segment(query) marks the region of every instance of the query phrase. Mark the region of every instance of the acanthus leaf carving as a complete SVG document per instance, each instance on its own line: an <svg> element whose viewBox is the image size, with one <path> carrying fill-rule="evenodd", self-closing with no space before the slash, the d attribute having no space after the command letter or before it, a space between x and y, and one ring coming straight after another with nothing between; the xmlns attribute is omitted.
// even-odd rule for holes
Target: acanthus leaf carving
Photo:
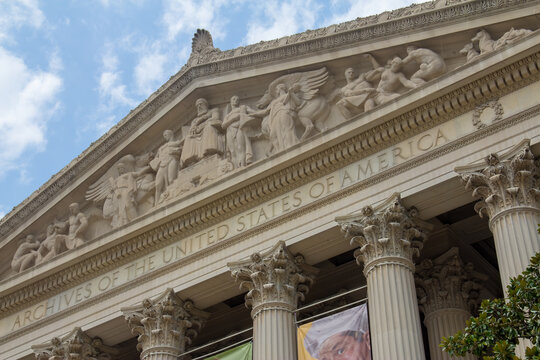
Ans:
<svg viewBox="0 0 540 360"><path fill-rule="evenodd" d="M486 157L484 166L471 166L459 167L455 169L467 189L472 191L474 197L479 197L480 201L475 204L475 210L482 216L488 216L491 220L496 215L505 210L522 206L536 208L540 208L540 195L538 173L538 161L535 162L534 156L530 149L529 140L522 142L505 154L500 156L494 153Z"/></svg>
<svg viewBox="0 0 540 360"><path fill-rule="evenodd" d="M110 360L120 353L119 348L105 345L99 337L91 337L84 332L81 328L77 327L64 337L54 337L49 343L31 346L37 360L69 360L73 359L88 360Z"/></svg>
<svg viewBox="0 0 540 360"><path fill-rule="evenodd" d="M459 249L454 247L433 260L427 259L421 262L417 268L415 278L418 300L420 308L426 315L437 310L452 308L464 310L474 314L480 303L480 293L482 289L482 282L487 281L487 276L476 271L472 263L464 264L459 254Z"/></svg>
<svg viewBox="0 0 540 360"><path fill-rule="evenodd" d="M185 351L186 345L189 345L201 329L210 314L196 308L190 300L183 300L171 289L167 289L163 294L154 299L144 299L141 306L126 307L121 309L133 334L138 336L138 342L137 349L142 352L142 356L153 351L159 351L165 349L170 352L179 355Z"/></svg>
<svg viewBox="0 0 540 360"><path fill-rule="evenodd" d="M252 306L252 318L266 307L276 307L291 311L296 309L298 301L303 301L305 296L313 282L314 276L319 270L306 264L302 255L298 254L294 255L290 253L284 242L280 241L271 249L264 253L254 253L247 261L228 263L231 274L240 284L240 288L248 291L246 295L246 306Z"/></svg>
<svg viewBox="0 0 540 360"><path fill-rule="evenodd" d="M428 225L417 219L417 212L415 208L408 209L403 206L399 194L395 194L376 208L367 206L362 209L361 214L336 218L351 245L359 246L354 255L358 263L364 263L366 275L371 269L373 264L378 260L391 259L399 259L409 267L413 268L413 258L418 256L426 236L426 229Z"/></svg>

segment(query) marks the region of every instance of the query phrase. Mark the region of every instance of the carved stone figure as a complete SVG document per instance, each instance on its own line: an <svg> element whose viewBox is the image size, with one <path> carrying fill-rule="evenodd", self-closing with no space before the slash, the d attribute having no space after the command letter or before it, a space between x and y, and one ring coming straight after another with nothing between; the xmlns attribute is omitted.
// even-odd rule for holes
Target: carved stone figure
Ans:
<svg viewBox="0 0 540 360"><path fill-rule="evenodd" d="M512 28L504 34L497 40L493 40L490 35L487 31L483 29L479 30L475 36L471 40L472 43L478 42L479 55L483 55L496 50L508 44L510 44L526 36L533 31L526 29L516 29Z"/></svg>
<svg viewBox="0 0 540 360"><path fill-rule="evenodd" d="M274 118L277 114L277 119L286 123L294 129L297 119L305 129L300 139L303 140L309 136L315 128L319 131L323 131L325 128L324 122L328 117L330 110L327 100L319 94L319 90L327 83L328 77L327 69L324 67L316 70L304 72L300 72L282 76L272 82L261 99L256 103L259 109L265 109L271 114L263 120L263 133L266 133L270 138L272 143L273 151L278 151L289 146L282 147L280 144L284 141L294 144L298 142L298 139L294 133L287 136L283 133L284 129L276 128ZM282 100L276 101L278 97ZM289 119L284 119L286 115ZM292 93L288 90L293 89ZM283 103L284 99L287 104ZM288 120L292 119L292 123Z"/></svg>
<svg viewBox="0 0 540 360"><path fill-rule="evenodd" d="M119 160L99 180L90 186L86 193L86 199L98 202L105 200L103 206L103 218L111 220L111 227L116 228L128 223L138 215L137 207L138 203L137 196L138 189L137 180L143 177L143 175L149 171L150 167L146 166L135 171L135 158L131 155L126 155Z"/></svg>
<svg viewBox="0 0 540 360"><path fill-rule="evenodd" d="M446 65L442 57L431 50L410 45L406 49L408 54L402 61L403 65L413 61L419 64L419 69L411 76L410 81L414 82L415 84L420 85L441 75L446 71Z"/></svg>
<svg viewBox="0 0 540 360"><path fill-rule="evenodd" d="M163 136L166 142L158 150L154 158L149 164L152 169L156 171L155 182L155 204L157 205L160 201L161 195L166 189L176 178L178 174L179 164L179 160L182 148L182 142L179 140L174 140L174 133L170 130L165 130Z"/></svg>
<svg viewBox="0 0 540 360"><path fill-rule="evenodd" d="M478 51L474 48L474 44L472 43L468 43L460 50L460 54L468 56L467 57L467 63L473 60L479 56L480 55Z"/></svg>
<svg viewBox="0 0 540 360"><path fill-rule="evenodd" d="M345 117L349 118L358 113L369 110L374 107L373 95L375 94L375 89L371 83L366 80L368 73L362 73L355 79L356 74L353 68L347 68L345 71L345 77L347 84L339 90L339 94L342 98L335 104Z"/></svg>
<svg viewBox="0 0 540 360"><path fill-rule="evenodd" d="M364 54L371 61L375 71L369 79L371 81L380 78L376 91L376 93L373 99L376 106L383 104L396 98L401 95L398 91L401 86L404 86L411 89L416 87L417 84L409 80L400 70L403 62L401 58L395 57L388 62L386 66L381 66L371 54Z"/></svg>
<svg viewBox="0 0 540 360"><path fill-rule="evenodd" d="M14 255L12 260L11 265L12 270L18 273L23 271L34 266L38 254L37 251L40 245L40 243L33 235L29 234L22 240Z"/></svg>
<svg viewBox="0 0 540 360"><path fill-rule="evenodd" d="M270 104L267 109L268 117L268 121L263 123L263 131L269 135L272 147L269 153L278 152L297 144L299 140L295 133L295 120L297 117L297 109L301 103L299 96L295 93L298 89L298 85L288 88L283 84L278 84L276 88L277 96Z"/></svg>
<svg viewBox="0 0 540 360"><path fill-rule="evenodd" d="M197 115L192 121L189 133L185 140L181 156L181 166L185 167L196 162L205 157L217 154L222 155L225 150L224 136L221 133L221 122L218 109L214 108L210 109L207 102L204 98L200 98L196 101Z"/></svg>
<svg viewBox="0 0 540 360"><path fill-rule="evenodd" d="M66 247L65 243L66 237L58 233L58 227L53 224L49 224L47 228L46 237L40 245L37 256L35 261L36 265L47 261L53 258L62 252L65 251Z"/></svg>
<svg viewBox="0 0 540 360"><path fill-rule="evenodd" d="M58 222L54 226L63 227L67 227L68 231L67 235L58 234L61 238L65 246L65 248L69 250L79 246L85 243L84 238L84 234L88 226L88 220L85 214L81 212L79 204L75 202L69 205L69 216L66 222Z"/></svg>
<svg viewBox="0 0 540 360"><path fill-rule="evenodd" d="M230 102L231 109L226 116L222 124L222 128L226 131L226 137L227 151L234 167L237 168L249 165L253 160L253 153L250 136L254 131L250 129L250 124L256 122L260 122L260 119L257 121L257 117L264 116L264 111L256 111L248 106L239 104L239 97L235 95L231 97Z"/></svg>

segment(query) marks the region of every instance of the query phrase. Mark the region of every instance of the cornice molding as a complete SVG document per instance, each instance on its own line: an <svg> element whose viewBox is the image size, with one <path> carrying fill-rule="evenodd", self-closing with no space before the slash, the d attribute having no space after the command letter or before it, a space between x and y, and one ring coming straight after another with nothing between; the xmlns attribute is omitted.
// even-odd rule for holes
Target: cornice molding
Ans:
<svg viewBox="0 0 540 360"><path fill-rule="evenodd" d="M71 266L48 276L42 280L22 287L0 299L0 314L4 316L15 311L22 306L37 302L41 298L54 295L67 286L74 286L88 279L143 255L151 250L155 250L196 232L220 220L225 213L229 217L307 182L314 177L323 176L339 167L345 166L426 129L431 128L451 118L471 110L477 105L495 97L500 97L535 80L540 78L540 51L437 98L428 103L391 119L384 123L352 137L296 163L264 179L259 180L221 198L168 222ZM509 119L502 120L474 133L474 137L478 138L480 132L490 133L495 127L502 126L520 117L515 116ZM215 251L231 242L225 241L210 249L205 249L201 254ZM276 225L273 223L260 226L260 230ZM408 167L422 160L416 159L408 162ZM366 179L366 185L375 179ZM367 113L358 117L371 115Z"/></svg>
<svg viewBox="0 0 540 360"><path fill-rule="evenodd" d="M184 66L181 70L104 135L4 217L0 223L0 237L5 237L53 199L70 184L89 169L120 143L131 135L160 109L174 98L196 79L210 75L214 75L250 66L266 64L278 60L291 59L315 52L330 50L358 43L429 26L453 21L464 17L485 16L487 12L497 13L510 7L538 3L538 0L484 0L472 1L450 0L438 0L432 2L415 5L366 18L362 18L316 30L311 30L291 36L222 52L213 53L212 57L195 67Z"/></svg>

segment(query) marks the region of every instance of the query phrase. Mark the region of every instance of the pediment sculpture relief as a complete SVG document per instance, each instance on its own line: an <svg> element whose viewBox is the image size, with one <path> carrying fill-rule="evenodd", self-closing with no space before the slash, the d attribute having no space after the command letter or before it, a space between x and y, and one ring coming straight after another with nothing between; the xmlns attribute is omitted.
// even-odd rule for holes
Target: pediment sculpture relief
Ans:
<svg viewBox="0 0 540 360"><path fill-rule="evenodd" d="M103 218L110 220L110 224L112 228L117 228L131 222L139 213L139 207L145 200L154 203L152 194L155 187L155 178L152 168L148 164L149 160L149 156L143 156L138 159L129 154L124 156L120 159L96 182L90 186L86 193L86 199L98 203L103 202L102 208L103 214Z"/></svg>
<svg viewBox="0 0 540 360"><path fill-rule="evenodd" d="M320 132L325 130L325 121L329 115L330 109L326 98L319 94L319 90L326 84L329 76L327 69L323 67L317 70L304 72L300 72L282 76L270 83L264 95L257 103L257 108L266 110L266 116L262 123L262 131L270 140L268 154L272 154L283 150L309 137L315 129ZM298 121L304 129L300 139L295 133Z"/></svg>
<svg viewBox="0 0 540 360"><path fill-rule="evenodd" d="M513 27L505 33L497 40L493 40L488 31L484 29L479 30L475 36L471 40L471 42L466 44L460 51L461 55L466 55L467 59L467 63L482 55L495 51L508 44L510 44L523 38L533 32L527 29L514 29Z"/></svg>
<svg viewBox="0 0 540 360"><path fill-rule="evenodd" d="M285 150L356 115L368 111L397 98L406 92L433 80L445 73L447 66L443 57L431 49L408 45L405 57L394 56L383 64L377 60L378 54L358 54L369 62L369 68L358 74L352 66L344 69L344 83L334 85L333 76L325 66L309 71L299 71L277 77L267 85L264 93L256 103L233 95L227 104L210 106L206 99L201 98L195 101L196 115L187 123L177 135L171 130L164 130L162 142L154 144L154 151L123 155L96 181L86 190L85 199L95 204L82 212L78 203L70 205L68 220L58 221L47 227L46 234L35 236L28 234L20 243L14 254L11 266L14 272L20 272L46 261L65 251L75 248L96 237L132 222L135 218L168 201L214 181L226 174ZM492 40L487 30L481 30L461 51L470 60L527 36L531 30L512 28L497 40ZM214 48L210 33L199 29L193 40L192 53L188 62L189 66L208 61L221 50Z"/></svg>
<svg viewBox="0 0 540 360"><path fill-rule="evenodd" d="M432 50L425 48L421 48L411 45L406 48L407 56L402 59L397 56L387 61L386 65L381 65L372 54L364 54L365 58L370 61L373 69L357 76L353 68L346 68L345 73L346 85L334 92L331 98L339 97L336 106L345 118L350 118L355 115L372 109L396 98L402 94L401 88L413 89L427 82L432 80L446 72L446 65L444 59ZM413 63L417 65L415 72L408 78L401 68L409 63Z"/></svg>
<svg viewBox="0 0 540 360"><path fill-rule="evenodd" d="M69 217L64 221L56 219L53 223L48 225L45 234L38 235L37 237L31 234L26 235L20 242L11 263L11 267L14 272L18 273L51 259L63 252L76 248L84 244L86 240L86 232L88 228L88 217L81 211L78 203L72 203L69 207Z"/></svg>
<svg viewBox="0 0 540 360"><path fill-rule="evenodd" d="M252 138L261 136L261 125L262 117L266 114L265 110L261 111L257 111L247 105L241 105L238 96L235 95L231 97L228 111L222 124L222 128L226 131L226 136L227 156L230 160L234 168L246 166L253 162L253 150L251 140Z"/></svg>
<svg viewBox="0 0 540 360"><path fill-rule="evenodd" d="M222 122L218 108L210 108L206 99L201 98L196 100L197 115L192 121L189 129L189 133L185 139L184 146L181 155L181 167L186 167L199 161L206 157L216 154L221 155L225 152L225 141L222 128Z"/></svg>
<svg viewBox="0 0 540 360"><path fill-rule="evenodd" d="M163 200L162 195L166 190L168 186L172 184L178 175L181 154L183 145L183 141L174 139L174 133L170 130L165 130L163 136L166 142L159 148L155 156L149 163L150 167L156 172L155 179L155 193L154 204L156 205Z"/></svg>

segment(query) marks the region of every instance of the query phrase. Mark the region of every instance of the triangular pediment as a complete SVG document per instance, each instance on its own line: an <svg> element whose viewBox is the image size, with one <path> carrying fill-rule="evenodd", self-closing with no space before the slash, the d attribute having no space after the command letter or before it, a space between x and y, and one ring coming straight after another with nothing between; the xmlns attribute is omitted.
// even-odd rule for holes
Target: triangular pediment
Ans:
<svg viewBox="0 0 540 360"><path fill-rule="evenodd" d="M1 249L17 261L1 265L3 297L13 285L23 288L27 282L40 280L62 271L70 271L87 261L90 271L108 266L107 253L120 253L127 257L140 250L167 243L232 214L237 214L276 195L303 185L309 175L321 175L379 150L452 118L459 116L537 79L540 36L535 17L526 13L526 1L512 12L501 14L511 3L501 2L486 10L483 1L455 2L436 1L276 40L225 51L214 48L210 35L203 31L196 32L190 61L164 85L28 199L7 215L0 225ZM483 120L481 111L475 126L479 129L495 122L497 117ZM222 240L218 227L215 242Z"/></svg>

